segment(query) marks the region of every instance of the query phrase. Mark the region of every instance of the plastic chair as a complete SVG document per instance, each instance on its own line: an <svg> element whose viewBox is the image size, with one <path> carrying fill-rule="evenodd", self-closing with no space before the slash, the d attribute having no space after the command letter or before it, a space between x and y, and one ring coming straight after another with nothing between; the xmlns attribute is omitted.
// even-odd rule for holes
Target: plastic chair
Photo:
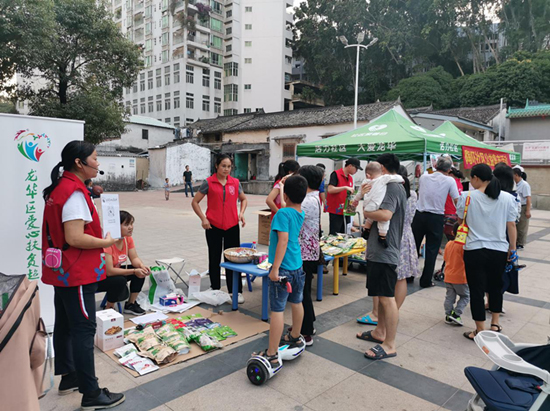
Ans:
<svg viewBox="0 0 550 411"><path fill-rule="evenodd" d="M107 297L106 292L104 296L104 297L100 305L100 308L104 309L106 305L107 301ZM119 313L123 314L123 312L122 307L120 302L117 302L117 305Z"/></svg>
<svg viewBox="0 0 550 411"><path fill-rule="evenodd" d="M246 274L246 278L249 292L252 292L252 283L256 278L256 276L251 276L250 274ZM253 247L253 243L241 243L240 246L242 248L251 248Z"/></svg>

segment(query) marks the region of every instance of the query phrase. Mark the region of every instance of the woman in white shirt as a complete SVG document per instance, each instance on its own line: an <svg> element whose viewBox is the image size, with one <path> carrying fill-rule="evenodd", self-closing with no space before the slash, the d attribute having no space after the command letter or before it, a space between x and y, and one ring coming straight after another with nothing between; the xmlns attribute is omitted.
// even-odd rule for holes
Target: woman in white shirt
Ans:
<svg viewBox="0 0 550 411"><path fill-rule="evenodd" d="M478 164L472 168L470 180L472 186L476 190L463 193L459 199L457 206L457 213L460 220L464 219L465 209L468 197L470 199L465 221L469 228L467 239L464 248L464 258L466 275L470 291L472 316L476 324L476 331L463 333L465 337L472 340L477 333L485 329L486 312L484 302L484 293L487 292L489 297L489 308L492 314L491 330L499 332L503 329L499 323L499 316L502 311L502 276L510 253L515 252L517 207L513 196L501 190L499 180L493 176L491 168L485 164ZM509 241L505 238L508 232Z"/></svg>

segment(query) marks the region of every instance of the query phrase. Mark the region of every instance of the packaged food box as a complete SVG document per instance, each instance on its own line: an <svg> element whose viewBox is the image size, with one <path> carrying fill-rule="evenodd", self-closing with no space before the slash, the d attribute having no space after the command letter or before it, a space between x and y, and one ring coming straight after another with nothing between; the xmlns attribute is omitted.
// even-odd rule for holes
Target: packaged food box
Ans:
<svg viewBox="0 0 550 411"><path fill-rule="evenodd" d="M96 312L96 319L97 325L95 341L97 347L104 352L119 348L124 345L124 317L113 309L109 309Z"/></svg>
<svg viewBox="0 0 550 411"><path fill-rule="evenodd" d="M174 306L185 303L184 302L184 300L183 296L173 293L168 295L160 297L159 300L159 304L162 306Z"/></svg>

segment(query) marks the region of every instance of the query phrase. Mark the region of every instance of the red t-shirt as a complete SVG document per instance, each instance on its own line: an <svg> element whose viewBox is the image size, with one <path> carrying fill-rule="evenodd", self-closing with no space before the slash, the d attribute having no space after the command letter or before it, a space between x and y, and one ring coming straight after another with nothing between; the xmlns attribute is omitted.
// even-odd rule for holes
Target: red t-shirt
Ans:
<svg viewBox="0 0 550 411"><path fill-rule="evenodd" d="M121 268L126 262L128 259L128 265L131 265L128 255L130 250L136 248L132 236L129 237L124 237L124 241L123 243L122 250L118 249L115 244L108 248L104 248L104 252L112 256L113 267L117 268Z"/></svg>
<svg viewBox="0 0 550 411"><path fill-rule="evenodd" d="M446 200L444 213L452 215L456 214L456 208L452 199L449 195L448 195ZM459 178L454 178L457 185L457 187L459 195L461 195L463 191L463 186Z"/></svg>

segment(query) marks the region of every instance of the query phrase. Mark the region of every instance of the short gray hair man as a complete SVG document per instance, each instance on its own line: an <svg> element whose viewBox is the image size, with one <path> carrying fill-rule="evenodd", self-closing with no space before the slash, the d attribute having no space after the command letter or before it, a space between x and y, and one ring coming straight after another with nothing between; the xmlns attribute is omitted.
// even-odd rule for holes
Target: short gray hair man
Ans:
<svg viewBox="0 0 550 411"><path fill-rule="evenodd" d="M437 171L442 171L440 172L448 173L452 167L453 164L451 158L447 156L442 156L438 158L438 159L435 167Z"/></svg>

